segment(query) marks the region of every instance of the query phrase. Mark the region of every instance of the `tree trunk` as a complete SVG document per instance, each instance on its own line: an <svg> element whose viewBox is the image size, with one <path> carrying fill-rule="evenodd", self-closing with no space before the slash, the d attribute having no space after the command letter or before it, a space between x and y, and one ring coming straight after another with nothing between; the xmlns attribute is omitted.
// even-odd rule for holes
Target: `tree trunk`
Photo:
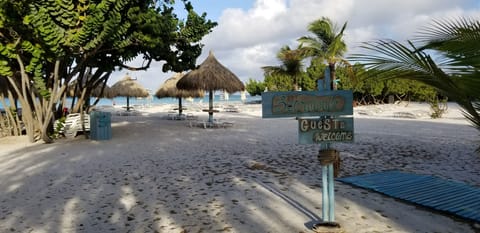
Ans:
<svg viewBox="0 0 480 233"><path fill-rule="evenodd" d="M331 86L331 90L337 90L336 79L335 72L336 74L335 65L336 67L335 63L329 63L330 72Z"/></svg>
<svg viewBox="0 0 480 233"><path fill-rule="evenodd" d="M3 132L7 136L17 136L21 135L21 123L19 118L18 109L19 108L13 108L17 110L17 114L14 115L12 112L12 107L7 107L6 101L5 100L3 96L0 96L0 100L2 104L5 108L5 116L2 116L2 119L0 119L1 123L0 128L4 129ZM10 103L11 105L14 100L10 90L8 94L9 96Z"/></svg>
<svg viewBox="0 0 480 233"><path fill-rule="evenodd" d="M13 77L7 77L7 79L11 85L11 86L16 93L22 107L22 118L28 138L31 143L35 142L35 129L34 114L29 100L28 99L30 96L30 83L27 75L25 71L23 63L19 57L16 57L20 67L20 78L21 80L20 84L21 86L19 87Z"/></svg>
<svg viewBox="0 0 480 233"><path fill-rule="evenodd" d="M49 71L47 75L53 75L53 82L52 80L45 84L46 88L50 95L46 96L41 96L36 88L32 83L33 78L26 72L23 62L20 56L17 56L17 60L19 69L14 75L6 77L11 87L11 91L15 93L22 108L22 113L21 120L23 121L26 132L30 142L34 142L41 139L47 143L54 141L50 136L53 131L55 118L55 110L64 96L69 80L75 75L79 73L77 71L64 76L60 74L62 64L60 60L56 60L53 72ZM15 121L19 122L20 117L15 120L15 118L12 114L9 121ZM18 124L18 132L21 133L21 126ZM13 100L13 96L8 98Z"/></svg>
<svg viewBox="0 0 480 233"><path fill-rule="evenodd" d="M299 91L298 78L296 75L293 77L293 87L294 91Z"/></svg>
<svg viewBox="0 0 480 233"><path fill-rule="evenodd" d="M17 86L13 77L6 77L12 85L17 94L22 107L22 118L24 122L29 140L32 143L38 139L42 139L47 143L54 141L49 135L49 127L52 127L53 115L55 107L66 88L66 82L60 87L59 69L60 63L59 59L55 64L54 80L50 89L49 88L50 96L47 98L37 95L36 91L32 88L29 77L24 68L23 63L19 57L16 58L20 66L21 84L21 89Z"/></svg>
<svg viewBox="0 0 480 233"><path fill-rule="evenodd" d="M4 117L3 113L0 113L0 137L9 136L10 132L8 130L8 119L5 117Z"/></svg>

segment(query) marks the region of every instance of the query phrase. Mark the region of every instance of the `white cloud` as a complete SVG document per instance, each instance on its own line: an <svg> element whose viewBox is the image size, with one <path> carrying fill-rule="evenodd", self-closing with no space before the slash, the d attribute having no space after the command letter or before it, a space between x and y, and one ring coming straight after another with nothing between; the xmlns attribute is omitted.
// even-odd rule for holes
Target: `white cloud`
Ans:
<svg viewBox="0 0 480 233"><path fill-rule="evenodd" d="M347 45L348 53L352 54L358 52L358 48L361 44L361 42L369 41L370 40L376 36L376 31L374 27L375 26L370 25L370 26L354 28L347 31L344 38Z"/></svg>
<svg viewBox="0 0 480 233"><path fill-rule="evenodd" d="M279 16L277 15L279 15L286 12L287 8L284 1L282 0L259 0L255 2L254 6L250 12L249 13L249 14L252 18L269 20L273 20Z"/></svg>
<svg viewBox="0 0 480 233"><path fill-rule="evenodd" d="M234 72L240 78L245 81L250 78L257 79L263 79L263 72L261 67L272 64L272 58L276 60L276 56L272 57L272 54L276 54L278 50L278 45L275 43L267 43L269 44L264 44L252 46L247 48L239 48L225 54L225 52L222 54L225 59L220 60L223 64ZM230 53L235 55L230 57Z"/></svg>
<svg viewBox="0 0 480 233"><path fill-rule="evenodd" d="M245 11L237 9L224 11L220 19L218 28L204 40L208 48L215 50L222 50L221 56L217 56L219 61L231 64L230 68L243 80L253 77L261 79L262 75L261 66L278 64L275 54L281 46L287 44L292 47L296 47L296 38L308 34L307 28L309 23L321 17L327 17L340 26L346 21L348 21L345 39L351 53L357 52L359 43L366 41L383 38L390 38L402 41L409 39L424 25L434 18L457 15L465 15L465 10L460 7L466 5L468 0L397 0L393 1L377 0L339 0L335 1L325 0L314 1L308 0L280 0L264 1L258 0L251 10ZM256 54L261 52L262 59L252 59ZM262 46L269 44L268 49ZM269 17L259 17L265 15Z"/></svg>
<svg viewBox="0 0 480 233"><path fill-rule="evenodd" d="M202 40L205 45L203 54L196 62L201 63L207 55L209 50L213 50L218 60L245 81L249 78L263 79L263 73L260 67L267 65L277 65L276 52L284 45L297 46L296 39L308 33L307 28L309 23L322 17L327 17L340 25L348 21L345 38L350 52L356 52L360 42L383 38L389 38L403 41L409 39L433 18L439 19L459 16L470 16L480 18L480 6L476 0L334 0L256 0L250 9L246 10L236 8L225 9L218 20L218 26ZM160 65L152 65L153 69L138 75L141 82L146 75L145 82L150 86L158 87L171 74L162 74Z"/></svg>

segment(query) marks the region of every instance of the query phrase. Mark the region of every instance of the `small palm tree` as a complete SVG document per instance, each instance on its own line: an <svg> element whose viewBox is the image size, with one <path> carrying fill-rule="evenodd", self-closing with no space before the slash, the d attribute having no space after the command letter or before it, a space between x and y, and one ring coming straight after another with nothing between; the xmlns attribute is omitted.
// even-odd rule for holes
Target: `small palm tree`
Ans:
<svg viewBox="0 0 480 233"><path fill-rule="evenodd" d="M302 50L302 45L299 45L297 49L292 50L289 46L285 46L281 48L276 57L283 63L279 66L266 66L262 67L266 75L286 75L293 78L293 87L295 91L299 90L299 80L304 71L303 70L304 65L303 64L303 60L305 57L305 53L303 49Z"/></svg>
<svg viewBox="0 0 480 233"><path fill-rule="evenodd" d="M328 64L330 71L330 75L332 82L332 89L336 91L335 72L337 63L349 64L343 57L347 49L346 45L343 38L347 23L345 22L341 28L335 27L335 26L330 19L324 17L309 24L308 30L316 36L303 36L297 40L305 45L306 54L314 59L318 59L325 60Z"/></svg>
<svg viewBox="0 0 480 233"><path fill-rule="evenodd" d="M383 40L365 43L362 47L369 53L353 55L352 59L359 61L369 68L366 75L373 77L377 76L386 79L392 79L396 78L416 80L431 86L450 99L456 101L463 109L466 117L476 129L480 130L480 75L480 24L478 20L459 19L451 21L435 21L423 30L414 41L410 41L405 45L393 40ZM433 49L436 59L434 59L427 52ZM416 46L415 42L421 45Z"/></svg>

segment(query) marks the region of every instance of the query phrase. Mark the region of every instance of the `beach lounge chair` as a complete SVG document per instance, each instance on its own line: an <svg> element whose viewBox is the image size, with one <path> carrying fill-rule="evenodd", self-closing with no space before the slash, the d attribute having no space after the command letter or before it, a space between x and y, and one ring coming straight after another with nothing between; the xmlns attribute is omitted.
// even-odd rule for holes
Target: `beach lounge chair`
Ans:
<svg viewBox="0 0 480 233"><path fill-rule="evenodd" d="M196 116L191 113L187 113L186 116L186 120L192 121L197 120L198 120L198 116Z"/></svg>
<svg viewBox="0 0 480 233"><path fill-rule="evenodd" d="M232 127L234 124L234 122L228 121L224 121L220 119L215 119L211 122L209 122L205 120L198 121L198 120L189 122L190 127L197 126L197 127L210 128L223 128Z"/></svg>
<svg viewBox="0 0 480 233"><path fill-rule="evenodd" d="M82 123L81 121L81 117L79 113L73 113L66 116L64 127L62 131L65 136L71 138L76 137L77 133L83 131ZM90 131L90 118L89 114L84 113L83 116L84 125L85 131Z"/></svg>
<svg viewBox="0 0 480 233"><path fill-rule="evenodd" d="M129 111L125 110L121 109L123 110L117 110L116 113L117 116L137 116L141 114L139 111L132 108Z"/></svg>
<svg viewBox="0 0 480 233"><path fill-rule="evenodd" d="M239 112L239 110L236 106L232 105L227 105L229 106L224 107L224 111L227 112Z"/></svg>
<svg viewBox="0 0 480 233"><path fill-rule="evenodd" d="M216 124L216 127L223 128L231 127L235 124L234 123L233 121L228 121L221 119L219 119L216 121L213 122Z"/></svg>

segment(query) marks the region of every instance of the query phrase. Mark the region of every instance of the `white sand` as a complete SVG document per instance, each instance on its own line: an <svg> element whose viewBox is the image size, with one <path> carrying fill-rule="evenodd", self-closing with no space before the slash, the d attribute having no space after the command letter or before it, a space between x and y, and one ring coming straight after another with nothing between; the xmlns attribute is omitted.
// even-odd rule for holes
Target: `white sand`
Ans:
<svg viewBox="0 0 480 233"><path fill-rule="evenodd" d="M143 113L137 116L112 116L113 139L105 141L86 140L81 134L74 139L62 139L53 144L27 144L24 138L0 138L0 232L311 232L309 225L321 218L321 167L316 158L319 145L297 145L297 122L292 119L261 119L261 105L240 105L240 113L219 113L214 116L236 122L232 128L222 129L189 128L186 121L164 120L170 106L158 106L139 110ZM342 152L343 163L341 177L393 169L420 174L430 174L463 182L480 187L480 156L473 153L478 143L478 133L462 118L457 106L452 104L444 119L428 119L428 105L412 103L408 106L394 105L359 107L355 109L355 143L334 145ZM480 225L393 199L379 194L336 182L336 221L348 232L479 232ZM206 113L194 111L196 115L206 119ZM416 119L397 118L414 115Z"/></svg>

